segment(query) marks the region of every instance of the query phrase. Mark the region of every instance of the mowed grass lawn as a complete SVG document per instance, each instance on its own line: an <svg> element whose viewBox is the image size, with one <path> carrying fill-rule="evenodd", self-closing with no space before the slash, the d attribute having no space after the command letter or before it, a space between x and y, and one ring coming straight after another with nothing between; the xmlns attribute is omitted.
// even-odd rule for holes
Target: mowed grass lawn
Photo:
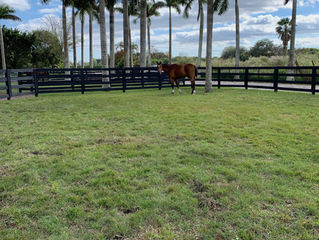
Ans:
<svg viewBox="0 0 319 240"><path fill-rule="evenodd" d="M169 89L102 93L41 95L37 98L29 98L0 102L0 239L237 239L319 239L319 96L301 93L226 89L216 90L211 94L204 94L204 89L198 89L196 96L192 96L188 87L180 94L171 95Z"/></svg>

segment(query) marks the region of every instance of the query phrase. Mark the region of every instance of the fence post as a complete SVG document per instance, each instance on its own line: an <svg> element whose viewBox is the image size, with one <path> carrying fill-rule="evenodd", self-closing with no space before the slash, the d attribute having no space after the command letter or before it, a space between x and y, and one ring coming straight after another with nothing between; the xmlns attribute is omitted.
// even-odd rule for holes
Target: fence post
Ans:
<svg viewBox="0 0 319 240"><path fill-rule="evenodd" d="M38 97L39 92L38 83L38 78L37 71L35 68L33 71L34 84L35 90L35 97Z"/></svg>
<svg viewBox="0 0 319 240"><path fill-rule="evenodd" d="M84 74L84 69L81 69L81 94L84 94L85 90Z"/></svg>
<svg viewBox="0 0 319 240"><path fill-rule="evenodd" d="M144 88L144 70L142 69L140 69L141 76L142 88Z"/></svg>
<svg viewBox="0 0 319 240"><path fill-rule="evenodd" d="M316 69L317 68L313 67L312 72L312 77L311 90L313 95L315 95L316 89L316 76L317 74Z"/></svg>
<svg viewBox="0 0 319 240"><path fill-rule="evenodd" d="M278 90L278 81L279 77L278 72L279 74L279 70L276 66L276 68L274 68L274 80L273 84L274 92L277 92Z"/></svg>
<svg viewBox="0 0 319 240"><path fill-rule="evenodd" d="M74 72L72 68L70 75L71 73L71 81L72 91L74 91Z"/></svg>
<svg viewBox="0 0 319 240"><path fill-rule="evenodd" d="M21 90L20 85L22 85L22 81L20 80L16 81L18 82L18 89L19 93L22 93L22 88ZM18 77L23 77L21 75L23 74L19 72L18 73Z"/></svg>
<svg viewBox="0 0 319 240"><path fill-rule="evenodd" d="M244 83L246 91L248 88L248 84L249 70L248 68L245 68Z"/></svg>
<svg viewBox="0 0 319 240"><path fill-rule="evenodd" d="M159 80L159 90L161 90L162 86L162 74L158 74L160 75Z"/></svg>
<svg viewBox="0 0 319 240"><path fill-rule="evenodd" d="M6 79L7 95L7 100L10 100L12 96L12 92L11 77L11 72L10 68L9 71L7 68L6 73Z"/></svg>
<svg viewBox="0 0 319 240"><path fill-rule="evenodd" d="M124 68L123 67L122 74L122 78L123 92L127 91L126 90L126 72Z"/></svg>
<svg viewBox="0 0 319 240"><path fill-rule="evenodd" d="M221 83L221 70L219 67L218 69L217 72L218 70L217 74L218 88L219 90L221 86L220 81Z"/></svg>

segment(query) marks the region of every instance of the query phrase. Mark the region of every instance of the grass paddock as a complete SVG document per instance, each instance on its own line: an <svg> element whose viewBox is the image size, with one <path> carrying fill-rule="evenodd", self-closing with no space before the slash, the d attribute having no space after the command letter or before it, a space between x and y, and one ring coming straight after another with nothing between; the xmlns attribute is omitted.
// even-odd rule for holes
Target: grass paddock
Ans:
<svg viewBox="0 0 319 240"><path fill-rule="evenodd" d="M158 90L76 94L41 95L37 98L29 98L0 102L0 239L219 239L317 239L319 234L319 97L301 93L227 89L215 90L210 94L204 94L202 89L198 89L196 96L190 95L190 88L184 88L182 94L171 95L169 89Z"/></svg>

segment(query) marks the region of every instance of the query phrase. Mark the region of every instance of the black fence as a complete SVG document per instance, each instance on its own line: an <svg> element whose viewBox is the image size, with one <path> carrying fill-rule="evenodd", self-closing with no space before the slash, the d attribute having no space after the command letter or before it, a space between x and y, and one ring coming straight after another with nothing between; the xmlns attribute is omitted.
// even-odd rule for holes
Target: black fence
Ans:
<svg viewBox="0 0 319 240"><path fill-rule="evenodd" d="M163 88L171 86L167 75L158 73L156 68L152 67L146 68L118 68L96 69L28 69L0 70L0 98L4 98L11 99L12 97L30 94L37 96L40 94L64 92L80 92L83 94L90 91L105 91L120 90L124 92L132 89ZM224 87L238 87L247 89L251 88L270 89L276 91L281 90L310 92L314 94L319 91L319 67L242 67L238 68L228 67L213 67L212 81L214 86L219 88ZM201 67L198 70L198 75L196 79L196 85L201 86L205 85L205 68ZM181 79L181 86L187 86L191 83L186 79Z"/></svg>

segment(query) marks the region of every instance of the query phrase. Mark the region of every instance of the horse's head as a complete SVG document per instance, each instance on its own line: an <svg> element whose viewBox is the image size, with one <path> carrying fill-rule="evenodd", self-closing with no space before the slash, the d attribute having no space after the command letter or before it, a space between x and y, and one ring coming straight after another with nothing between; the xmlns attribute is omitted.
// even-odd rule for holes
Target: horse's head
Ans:
<svg viewBox="0 0 319 240"><path fill-rule="evenodd" d="M160 74L161 74L163 70L162 63L161 62L157 62L157 69Z"/></svg>

